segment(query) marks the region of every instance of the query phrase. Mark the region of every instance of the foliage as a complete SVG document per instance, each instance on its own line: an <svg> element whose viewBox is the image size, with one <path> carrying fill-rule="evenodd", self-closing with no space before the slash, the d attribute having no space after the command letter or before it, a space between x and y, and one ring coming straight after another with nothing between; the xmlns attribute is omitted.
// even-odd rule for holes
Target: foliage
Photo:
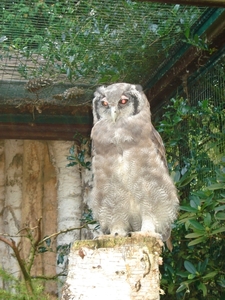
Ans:
<svg viewBox="0 0 225 300"><path fill-rule="evenodd" d="M209 50L207 42L207 40L204 41L203 39L196 34L193 34L190 29L188 26L184 32L184 37L183 41L186 43L196 47L199 50Z"/></svg>
<svg viewBox="0 0 225 300"><path fill-rule="evenodd" d="M89 227L87 228L90 228L88 225L95 225L93 228L92 226L91 230L96 231L100 229L100 225L97 221L93 219L93 214L91 209L87 208L85 212L83 213L81 221L82 224L87 224L85 225Z"/></svg>
<svg viewBox="0 0 225 300"><path fill-rule="evenodd" d="M76 133L74 136L74 137L77 141L79 145L75 147L75 145L71 146L70 150L69 151L70 155L66 158L71 162L66 166L69 167L76 165L79 165L79 167L84 169L91 170L91 163L90 161L86 161L87 157L87 154L89 157L90 149L90 139L84 138L80 133ZM78 149L78 153L75 152L75 148Z"/></svg>
<svg viewBox="0 0 225 300"><path fill-rule="evenodd" d="M224 133L221 128L221 116L223 113L223 108L219 105L214 105L213 100L205 99L199 102L195 105L191 105L188 100L181 97L182 98L172 98L171 103L166 106L163 118L157 128L161 135L166 146L168 165L173 177L174 181L177 182L177 186L181 191L187 184L191 183L192 189L197 189L209 184L209 177L213 174L214 170L213 166L219 164L224 155L223 147L222 143L224 143Z"/></svg>
<svg viewBox="0 0 225 300"><path fill-rule="evenodd" d="M59 280L58 278L67 274L67 265L65 263L70 251L71 244L61 244L56 247L53 242L58 235L88 227L89 224L96 224L93 230L100 228L97 222L93 220L91 210L89 210L83 214L81 221L82 225L79 227L65 229L52 234L48 236L42 237L41 233L41 217L37 222L36 226L34 227L27 226L19 231L18 235L25 231L25 234L19 236L28 240L30 244L29 253L27 257L23 257L20 244L16 244L13 238L8 239L0 234L0 240L12 248L13 250L23 276L23 280L17 279L0 268L0 276L5 284L9 284L6 289L0 289L0 299L37 300L35 299L45 300L49 299L47 294L44 291L44 282L51 280ZM42 274L38 275L32 276L32 269L35 259L38 255L42 255L47 252L53 252L57 253L57 265L63 265L63 269L61 273L48 276Z"/></svg>
<svg viewBox="0 0 225 300"><path fill-rule="evenodd" d="M68 257L70 250L71 246L71 242L70 244L66 244L60 245L57 246L57 263L58 265L63 264L64 264L65 258L66 257Z"/></svg>
<svg viewBox="0 0 225 300"><path fill-rule="evenodd" d="M171 254L167 249L164 253L164 264L161 271L162 275L161 284L166 293L161 299L190 299L194 300L205 299L222 300L225 296L225 228L224 224L225 216L225 153L223 143L225 143L223 130L220 128L222 108L211 100L206 99L191 106L188 100L181 98L171 99L162 120L159 124L158 129L163 137L168 155L168 164L175 182L179 190L181 202L180 214L172 232L174 248Z"/></svg>
<svg viewBox="0 0 225 300"><path fill-rule="evenodd" d="M42 300L46 300L50 299L43 291L43 282L40 280L36 280L33 286L34 286L33 294L28 293L26 286L24 282L14 277L1 268L0 269L0 276L4 281L7 286L7 289L0 289L0 299L9 300L35 300L37 299Z"/></svg>
<svg viewBox="0 0 225 300"><path fill-rule="evenodd" d="M53 77L60 74L65 74L69 80L80 80L91 84L121 81L128 81L139 82L152 66L155 70L156 61L162 56L169 55L169 51L186 31L186 42L199 43L196 38L192 39L188 33L192 24L198 19L202 12L201 8L176 5L162 5L155 3L142 3L128 0L112 1L83 0L79 1L54 1L50 0L46 1L35 0L31 1L24 0L14 1L2 0L0 6L0 29L1 35L0 40L2 48L9 60L15 56L28 58L35 64L35 68L28 68L25 61L21 59L18 70L24 78L37 77L49 75ZM40 56L45 63L39 64ZM148 50L151 45L151 51Z"/></svg>
<svg viewBox="0 0 225 300"><path fill-rule="evenodd" d="M84 224L83 226L74 228L68 228L52 234L49 236L42 237L41 222L42 218L39 218L35 227L31 227L28 225L20 230L17 236L30 241L27 245L29 251L28 255L24 258L20 244L16 244L12 237L6 238L7 235L0 235L0 241L11 247L14 253L21 271L23 279L19 280L8 274L2 269L0 269L0 276L4 281L4 282L9 284L7 289L0 289L0 295L0 299L21 299L27 300L44 299L48 300L48 295L44 291L44 282L51 280L57 281L60 276L65 276L67 269L63 269L61 273L48 276L42 274L38 275L32 276L32 269L35 259L38 255L42 255L46 252L57 252L57 265L64 264L65 259L68 255L70 250L71 244L58 245L56 248L53 244L54 239L59 235L70 231L79 230L88 225ZM18 298L18 294L22 297Z"/></svg>

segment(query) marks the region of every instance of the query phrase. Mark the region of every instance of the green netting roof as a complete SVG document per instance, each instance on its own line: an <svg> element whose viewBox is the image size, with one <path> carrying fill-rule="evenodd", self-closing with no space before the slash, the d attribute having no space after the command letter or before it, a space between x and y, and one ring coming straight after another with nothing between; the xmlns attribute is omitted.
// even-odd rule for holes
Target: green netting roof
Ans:
<svg viewBox="0 0 225 300"><path fill-rule="evenodd" d="M82 0L78 1L72 0L55 1L51 0L1 0L0 7L0 80L6 81L25 80L42 77L51 79L58 82L70 82L74 84L84 84L93 85L118 81L124 81L142 84L152 76L161 63L171 55L171 49L188 35L191 27L207 9L188 6L159 4L146 2L135 2L128 0L109 1L105 0Z"/></svg>

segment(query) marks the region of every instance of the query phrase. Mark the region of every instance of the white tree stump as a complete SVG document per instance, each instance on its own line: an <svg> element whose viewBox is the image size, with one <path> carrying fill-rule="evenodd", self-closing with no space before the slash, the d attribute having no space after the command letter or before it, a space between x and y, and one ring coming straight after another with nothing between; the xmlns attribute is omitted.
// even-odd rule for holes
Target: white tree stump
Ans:
<svg viewBox="0 0 225 300"><path fill-rule="evenodd" d="M163 243L154 237L145 237L137 235L133 237L111 237L105 236L98 240L79 241L75 242L71 250L69 258L69 267L67 279L63 288L61 300L71 300L80 299L84 300L89 299L126 300L134 299L141 300L156 300L160 299L160 280L159 265L163 263L160 256Z"/></svg>

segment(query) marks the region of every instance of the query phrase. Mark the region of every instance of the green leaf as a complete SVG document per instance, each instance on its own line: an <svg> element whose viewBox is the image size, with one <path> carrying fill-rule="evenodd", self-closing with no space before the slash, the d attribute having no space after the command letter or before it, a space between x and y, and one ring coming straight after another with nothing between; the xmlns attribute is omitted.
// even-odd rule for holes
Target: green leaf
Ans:
<svg viewBox="0 0 225 300"><path fill-rule="evenodd" d="M194 213L198 212L198 209L188 206L180 206L180 210L183 210L189 212L196 212Z"/></svg>
<svg viewBox="0 0 225 300"><path fill-rule="evenodd" d="M219 227L218 226L221 224L219 223L221 222L218 221L214 222L212 225L211 223L210 229L214 229Z"/></svg>
<svg viewBox="0 0 225 300"><path fill-rule="evenodd" d="M188 277L188 279L193 279L197 276L194 274L189 274Z"/></svg>
<svg viewBox="0 0 225 300"><path fill-rule="evenodd" d="M67 156L67 159L70 160L75 160L75 156Z"/></svg>
<svg viewBox="0 0 225 300"><path fill-rule="evenodd" d="M212 271L214 272L211 272L201 278L205 279L203 280L208 279L215 277L218 273L217 271L216 271Z"/></svg>
<svg viewBox="0 0 225 300"><path fill-rule="evenodd" d="M195 220L189 220L190 223L195 229L205 231L205 229L200 223Z"/></svg>
<svg viewBox="0 0 225 300"><path fill-rule="evenodd" d="M218 284L224 288L225 288L225 279L223 278L221 278L218 280Z"/></svg>
<svg viewBox="0 0 225 300"><path fill-rule="evenodd" d="M198 286L198 289L202 291L203 292L203 296L204 298L207 294L207 289L205 284L201 282L200 283Z"/></svg>
<svg viewBox="0 0 225 300"><path fill-rule="evenodd" d="M190 202L190 206L197 209L197 208L201 206L201 202L198 196L194 195L191 195L190 200L191 198Z"/></svg>
<svg viewBox="0 0 225 300"><path fill-rule="evenodd" d="M43 253L49 251L45 248L47 247L40 246L42 247L38 247L38 253Z"/></svg>
<svg viewBox="0 0 225 300"><path fill-rule="evenodd" d="M207 187L208 190L212 190L225 189L225 184L223 183L215 183L217 184L213 184Z"/></svg>
<svg viewBox="0 0 225 300"><path fill-rule="evenodd" d="M188 39L190 36L190 28L187 28L184 33L186 38Z"/></svg>
<svg viewBox="0 0 225 300"><path fill-rule="evenodd" d="M196 33L194 36L194 40L196 43L197 44L198 44L200 40L198 35Z"/></svg>
<svg viewBox="0 0 225 300"><path fill-rule="evenodd" d="M49 238L45 240L45 244L46 243L49 248L51 244L51 239Z"/></svg>
<svg viewBox="0 0 225 300"><path fill-rule="evenodd" d="M179 182L180 178L180 172L178 171L175 172L174 170L171 174L171 177L175 183L178 182Z"/></svg>
<svg viewBox="0 0 225 300"><path fill-rule="evenodd" d="M204 223L206 226L210 226L211 222L211 214L210 213L206 213L204 219Z"/></svg>
<svg viewBox="0 0 225 300"><path fill-rule="evenodd" d="M187 246L192 246L200 243L206 240L206 239L205 235L204 237L201 237L197 239L195 239L187 244L189 245Z"/></svg>
<svg viewBox="0 0 225 300"><path fill-rule="evenodd" d="M179 188L183 187L187 185L195 178L196 178L196 174L188 175L191 173L189 172L185 173L185 174L178 183Z"/></svg>
<svg viewBox="0 0 225 300"><path fill-rule="evenodd" d="M61 253L58 254L57 262L58 266L60 264L63 264L64 260L64 255Z"/></svg>
<svg viewBox="0 0 225 300"><path fill-rule="evenodd" d="M189 288L188 289L188 284L186 283L181 283L177 290L176 289L176 293L178 293L184 290L188 290Z"/></svg>
<svg viewBox="0 0 225 300"><path fill-rule="evenodd" d="M220 203L225 203L225 199L224 198L222 199L217 199L216 201Z"/></svg>
<svg viewBox="0 0 225 300"><path fill-rule="evenodd" d="M225 205L222 205L217 207L216 206L215 211L218 211L225 210Z"/></svg>
<svg viewBox="0 0 225 300"><path fill-rule="evenodd" d="M198 272L199 271L201 273L205 272L205 270L208 264L208 260L210 259L206 258L203 262L199 262Z"/></svg>
<svg viewBox="0 0 225 300"><path fill-rule="evenodd" d="M180 271L176 272L176 274L183 278L187 278L187 277L189 273L187 271L183 272L185 271Z"/></svg>
<svg viewBox="0 0 225 300"><path fill-rule="evenodd" d="M79 164L76 162L72 162L68 164L65 166L69 167Z"/></svg>
<svg viewBox="0 0 225 300"><path fill-rule="evenodd" d="M196 233L197 232L191 233L186 235L185 238L194 238L199 237L205 235L205 231L200 232Z"/></svg>
<svg viewBox="0 0 225 300"><path fill-rule="evenodd" d="M180 6L181 5L177 4L173 7L173 11L177 13L178 9L179 11Z"/></svg>
<svg viewBox="0 0 225 300"><path fill-rule="evenodd" d="M221 228L214 230L213 230L211 234L215 234L223 232L225 232L225 227L221 227Z"/></svg>
<svg viewBox="0 0 225 300"><path fill-rule="evenodd" d="M71 148L70 146L69 153L74 156L74 146L72 146Z"/></svg>
<svg viewBox="0 0 225 300"><path fill-rule="evenodd" d="M168 294L174 294L175 283L170 283L168 286Z"/></svg>
<svg viewBox="0 0 225 300"><path fill-rule="evenodd" d="M197 272L196 268L194 266L191 262L187 261L184 261L184 266L187 271L192 274L196 274Z"/></svg>
<svg viewBox="0 0 225 300"><path fill-rule="evenodd" d="M219 212L215 214L215 218L219 220L225 220L225 213L223 212Z"/></svg>

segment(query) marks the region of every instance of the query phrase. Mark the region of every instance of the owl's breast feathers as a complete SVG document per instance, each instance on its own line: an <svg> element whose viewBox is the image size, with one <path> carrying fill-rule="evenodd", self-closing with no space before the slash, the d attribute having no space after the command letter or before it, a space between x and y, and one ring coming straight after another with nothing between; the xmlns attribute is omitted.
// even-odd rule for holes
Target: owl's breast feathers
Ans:
<svg viewBox="0 0 225 300"><path fill-rule="evenodd" d="M93 142L93 155L98 154L104 154L109 153L115 154L115 152L121 154L128 149L135 147L136 151L143 149L148 149L152 151L156 151L159 155L165 167L167 168L167 165L164 145L160 135L155 129L152 124L150 118L150 113L141 113L135 116L129 117L125 120L119 120L119 122L114 123L107 120L102 119L97 122L92 129L91 137ZM102 133L102 128L105 128L105 134Z"/></svg>

